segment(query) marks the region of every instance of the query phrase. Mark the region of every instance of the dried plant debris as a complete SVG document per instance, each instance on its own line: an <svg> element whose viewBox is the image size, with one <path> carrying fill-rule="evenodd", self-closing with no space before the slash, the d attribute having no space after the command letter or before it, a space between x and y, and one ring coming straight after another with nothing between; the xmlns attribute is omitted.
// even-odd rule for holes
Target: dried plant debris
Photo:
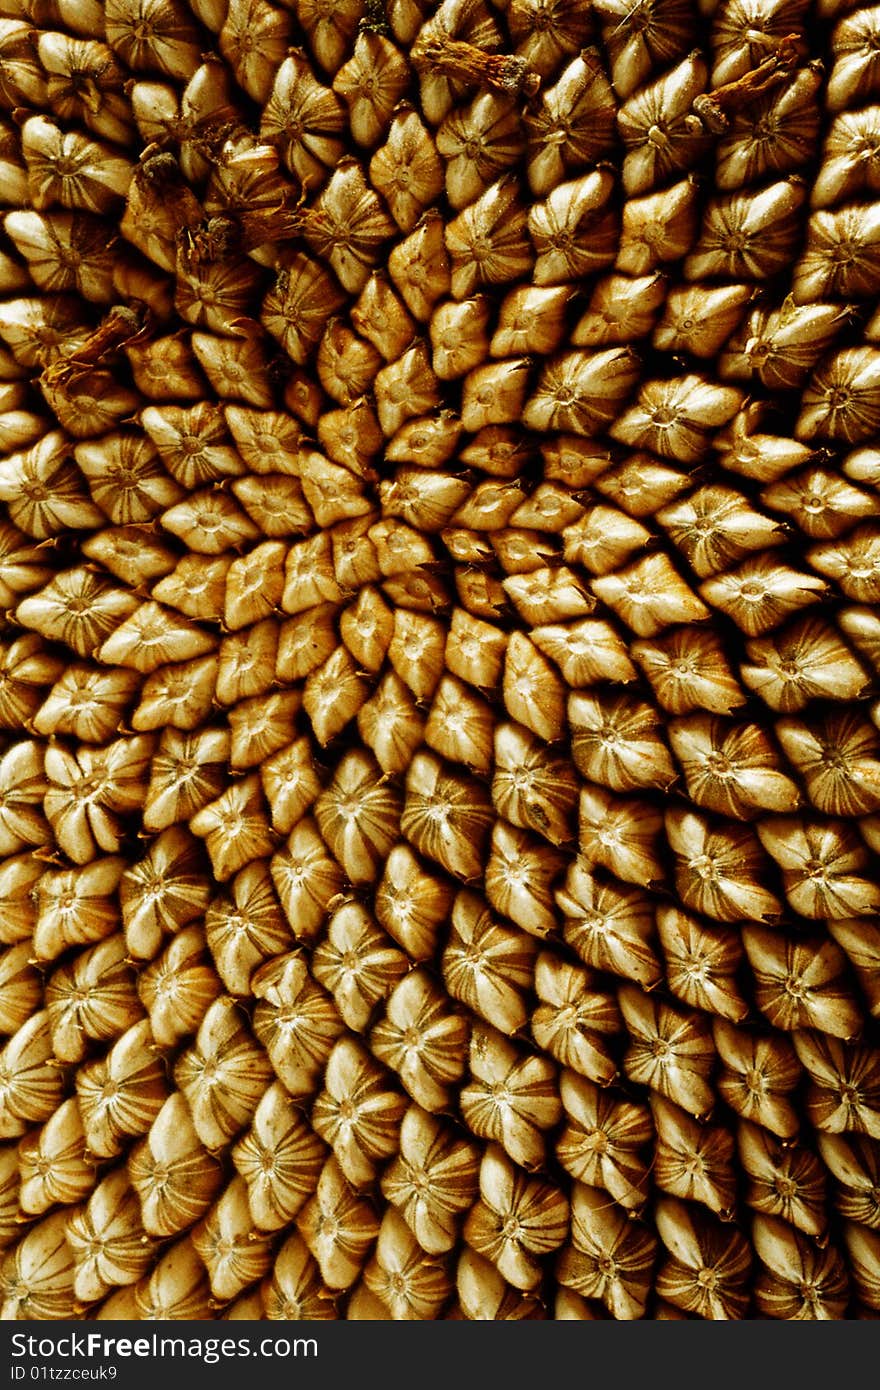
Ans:
<svg viewBox="0 0 880 1390"><path fill-rule="evenodd" d="M880 1316L880 7L842 0L128 0L4 0L0 22L0 1316L4 1319L854 1319Z"/></svg>

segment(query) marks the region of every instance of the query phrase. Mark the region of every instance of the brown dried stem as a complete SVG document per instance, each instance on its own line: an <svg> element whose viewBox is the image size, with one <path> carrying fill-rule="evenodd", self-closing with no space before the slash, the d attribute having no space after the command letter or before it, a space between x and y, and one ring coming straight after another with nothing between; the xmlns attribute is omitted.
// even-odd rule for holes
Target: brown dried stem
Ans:
<svg viewBox="0 0 880 1390"><path fill-rule="evenodd" d="M747 72L741 77L696 98L692 104L692 109L702 126L711 134L722 134L728 129L731 115L746 108L757 98L781 84L796 66L800 56L800 36L792 32L776 42L775 51L756 67Z"/></svg>
<svg viewBox="0 0 880 1390"><path fill-rule="evenodd" d="M525 59L515 55L491 54L466 42L454 40L441 34L432 36L420 42L413 48L412 57L414 65L419 72L431 72L451 78L467 81L512 95L534 96L540 84L540 76L530 70Z"/></svg>

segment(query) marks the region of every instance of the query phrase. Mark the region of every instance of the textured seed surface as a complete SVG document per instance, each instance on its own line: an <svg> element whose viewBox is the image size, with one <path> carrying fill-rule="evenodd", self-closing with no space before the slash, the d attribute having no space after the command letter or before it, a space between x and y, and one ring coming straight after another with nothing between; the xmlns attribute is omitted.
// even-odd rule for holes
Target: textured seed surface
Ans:
<svg viewBox="0 0 880 1390"><path fill-rule="evenodd" d="M880 1312L880 323L880 10L831 0L514 0L502 7L475 0L103 0L6 0L0 32L0 1315L2 1319L859 1319Z"/></svg>

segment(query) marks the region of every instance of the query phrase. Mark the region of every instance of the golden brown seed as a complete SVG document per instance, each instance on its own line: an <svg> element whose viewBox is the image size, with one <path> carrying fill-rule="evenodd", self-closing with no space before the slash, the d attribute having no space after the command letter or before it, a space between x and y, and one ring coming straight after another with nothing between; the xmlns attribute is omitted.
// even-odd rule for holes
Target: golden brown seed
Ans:
<svg viewBox="0 0 880 1390"><path fill-rule="evenodd" d="M205 655L215 649L215 639L186 618L180 616L171 609L152 600L139 605L135 612L123 620L95 652L98 660L108 665L122 665L149 674L170 663L178 661L186 662Z"/></svg>
<svg viewBox="0 0 880 1390"><path fill-rule="evenodd" d="M282 835L289 835L321 790L321 782L314 765L314 752L309 738L303 737L285 746L261 763L260 778L271 814L272 828Z"/></svg>
<svg viewBox="0 0 880 1390"><path fill-rule="evenodd" d="M652 706L626 696L613 696L581 691L570 694L567 709L573 759L580 772L590 781L617 791L631 790L638 787L667 787L676 779L677 773L660 730L660 719Z"/></svg>
<svg viewBox="0 0 880 1390"><path fill-rule="evenodd" d="M862 843L845 821L816 817L789 817L766 818L756 826L763 846L781 868L786 896L791 906L803 916L810 918L832 918L863 915L876 911L874 904L880 901L880 893L867 875L870 861Z"/></svg>
<svg viewBox="0 0 880 1390"><path fill-rule="evenodd" d="M797 1134L800 1122L794 1100L789 1098L801 1078L801 1068L790 1042L778 1034L764 1035L734 1028L730 1022L717 1017L713 1020L713 1035L722 1066L718 1074L718 1090L725 1102L744 1119L752 1121L785 1140L790 1140Z"/></svg>
<svg viewBox="0 0 880 1390"><path fill-rule="evenodd" d="M117 1040L105 1056L80 1067L75 1080L78 1104L87 1148L92 1154L102 1158L113 1157L122 1152L130 1138L147 1132L170 1094L164 1055L155 1043L148 1020L142 1020L131 1027Z"/></svg>
<svg viewBox="0 0 880 1390"><path fill-rule="evenodd" d="M266 961L252 976L253 992L258 1000L254 1015L254 1031L259 1041L265 1046L274 1070L292 1096L301 1097L313 1095L317 1090L324 1065L344 1026L332 998L310 978L303 956L295 951Z"/></svg>
<svg viewBox="0 0 880 1390"><path fill-rule="evenodd" d="M808 553L810 561L815 568L832 578L849 598L863 602L872 602L877 588L875 571L878 554L878 529L870 523L858 527L842 540L812 546Z"/></svg>
<svg viewBox="0 0 880 1390"><path fill-rule="evenodd" d="M541 1277L540 1257L547 1255L561 1245L568 1231L568 1203L563 1193L545 1181L525 1178L498 1145L489 1145L484 1154L480 1169L480 1199L471 1210L464 1224L463 1237L474 1250L491 1260L498 1270L514 1287L526 1290L537 1288Z"/></svg>
<svg viewBox="0 0 880 1390"><path fill-rule="evenodd" d="M370 163L370 180L383 197L400 229L406 234L413 231L423 211L436 200L443 188L443 166L431 136L415 110L402 104L392 115L386 141L374 154ZM338 90L339 76L334 84ZM361 38L374 37L362 34Z"/></svg>
<svg viewBox="0 0 880 1390"><path fill-rule="evenodd" d="M470 1209L477 1193L479 1158L476 1146L453 1131L449 1125L429 1114L414 1104L406 1112L400 1130L400 1151L384 1171L381 1181L382 1193L400 1212L422 1249L431 1254L444 1254L456 1244L461 1215Z"/></svg>
<svg viewBox="0 0 880 1390"><path fill-rule="evenodd" d="M566 760L552 757L541 741L525 728L517 724L505 723L496 726L492 797L497 810L514 825L536 831L553 844L560 844L572 839L572 816L578 793L578 783L574 770Z"/></svg>
<svg viewBox="0 0 880 1390"><path fill-rule="evenodd" d="M18 1138L31 1123L46 1121L62 1100L66 1079L52 1051L51 1022L47 1009L41 1009L31 1015L7 1041L0 1056L0 1099L2 1103L0 1126L4 1138Z"/></svg>
<svg viewBox="0 0 880 1390"><path fill-rule="evenodd" d="M471 1079L460 1091L460 1108L465 1123L477 1136L499 1143L514 1164L531 1171L544 1166L546 1151L545 1132L555 1126L561 1117L562 1107L557 1088L555 1064L546 1058L525 1054L493 1028L480 1025L472 1029L469 1056Z"/></svg>
<svg viewBox="0 0 880 1390"><path fill-rule="evenodd" d="M127 192L132 164L110 145L89 140L75 132L65 132L44 116L32 116L22 125L21 146L27 169L27 184L31 205L39 210L57 206L81 209L96 213L108 212Z"/></svg>
<svg viewBox="0 0 880 1390"><path fill-rule="evenodd" d="M315 802L314 814L323 838L354 884L375 881L385 856L398 838L401 805L399 795L383 778L379 767L366 751L352 750L342 759L331 782Z"/></svg>
<svg viewBox="0 0 880 1390"><path fill-rule="evenodd" d="M684 264L684 276L691 282L717 276L758 281L774 274L789 262L799 230L799 214L806 198L806 188L797 180L793 178L770 185L753 195L736 193L711 199L706 208L700 237Z"/></svg>
<svg viewBox="0 0 880 1390"><path fill-rule="evenodd" d="M276 1256L271 1281L265 1280L260 1289L260 1312L247 1316L263 1316L270 1320L333 1320L338 1316L332 1293L322 1282L318 1268L301 1236L294 1232L285 1242Z"/></svg>
<svg viewBox="0 0 880 1390"><path fill-rule="evenodd" d="M333 995L340 1013L346 1024L356 1032L364 1032L378 1002L386 997L409 968L407 956L395 948L360 902L347 901L332 914L326 934L314 949L311 963L314 976Z"/></svg>
<svg viewBox="0 0 880 1390"><path fill-rule="evenodd" d="M780 939L773 933L749 926L743 932L743 942L755 982L755 999L758 1006L774 1027L792 1031L796 1028L815 1028L832 1036L850 1039L861 1033L861 1016L853 997L845 955L835 943L821 937L807 937L794 942Z"/></svg>
<svg viewBox="0 0 880 1390"><path fill-rule="evenodd" d="M47 748L45 763L47 788L43 803L47 818L61 847L76 864L85 864L96 858L99 850L112 854L120 849L124 833L122 817L133 812L141 812L145 801L145 777L156 742L151 734L120 738L100 750L81 745L75 754L52 745Z"/></svg>
<svg viewBox="0 0 880 1390"><path fill-rule="evenodd" d="M33 950L38 960L47 961L60 956L67 947L105 938L112 935L119 925L119 904L116 892L125 866L121 858L104 856L95 863L78 870L51 870L43 872L38 881L29 886L36 909L36 919L33 931ZM10 902L16 904L17 896L10 895Z"/></svg>
<svg viewBox="0 0 880 1390"><path fill-rule="evenodd" d="M339 629L344 643L360 666L373 674L378 671L386 654L394 630L394 618L378 590L367 584L360 590L357 600L339 616ZM358 541L357 555L363 554L367 545Z"/></svg>
<svg viewBox="0 0 880 1390"><path fill-rule="evenodd" d="M820 1131L835 1134L848 1131L867 1134L876 1139L880 1130L875 1052L869 1048L849 1045L814 1032L803 1031L792 1035L798 1057L812 1081L806 1093L806 1109L809 1120Z"/></svg>
<svg viewBox="0 0 880 1390"><path fill-rule="evenodd" d="M689 250L694 241L699 205L697 199L697 182L693 175L670 188L627 200L623 208L620 239L615 269L631 275L645 275L667 262L676 261Z"/></svg>
<svg viewBox="0 0 880 1390"><path fill-rule="evenodd" d="M781 813L795 809L802 803L798 787L782 769L778 755L764 732L757 725L730 722L702 715L692 715L670 722L669 737L676 757L685 775L689 796L697 805L738 820L746 820L762 809Z"/></svg>
<svg viewBox="0 0 880 1390"><path fill-rule="evenodd" d="M880 280L880 260L878 256L877 241L880 230L873 205L855 204L832 210L818 210L809 219L806 243L802 254L793 271L792 296L797 304L806 306L815 301L833 298L849 298L858 300L872 297Z"/></svg>
<svg viewBox="0 0 880 1390"><path fill-rule="evenodd" d="M69 1097L63 1101L39 1130L31 1130L20 1142L17 1153L20 1178L19 1198L21 1211L29 1215L40 1215L56 1204L71 1205L87 1198L95 1184L95 1162L86 1158L84 1136L76 1099Z"/></svg>
<svg viewBox="0 0 880 1390"><path fill-rule="evenodd" d="M859 488L853 487L836 473L819 466L776 481L762 491L761 500L771 508L780 510L807 535L819 539L828 539L842 535L860 521L875 514L876 498ZM849 477L870 482L871 478L869 457L860 449L848 456L845 466ZM868 465L868 470L863 470L862 464Z"/></svg>
<svg viewBox="0 0 880 1390"><path fill-rule="evenodd" d="M571 60L553 86L542 88L525 114L524 121L528 137L527 170L530 189L536 195L547 194L569 174L593 164L611 151L614 143L617 102L597 48L587 48Z"/></svg>
<svg viewBox="0 0 880 1390"><path fill-rule="evenodd" d="M752 1222L752 1235L755 1251L763 1267L757 1274L755 1285L755 1303L765 1317L789 1320L822 1320L841 1318L849 1293L847 1273L838 1250L831 1244L820 1250L815 1242L794 1230L784 1220L760 1214Z"/></svg>
<svg viewBox="0 0 880 1390"><path fill-rule="evenodd" d="M853 918L832 920L827 923L830 933L845 952L866 998L872 1016L876 1015L877 980L874 965L874 950L876 943L876 930L868 919Z"/></svg>
<svg viewBox="0 0 880 1390"><path fill-rule="evenodd" d="M429 332L432 348L432 364L435 375L442 380L452 380L465 375L472 368L480 365L488 355L489 345L486 331L489 323L491 305L486 297L477 295L471 298L443 301L434 307L429 324Z"/></svg>
<svg viewBox="0 0 880 1390"><path fill-rule="evenodd" d="M515 40L518 52L527 62L532 70L545 78L554 73L564 57L575 54L583 48L590 31L589 18L573 0L515 0L507 10L511 36Z"/></svg>
<svg viewBox="0 0 880 1390"><path fill-rule="evenodd" d="M656 1275L656 1291L677 1308L713 1320L740 1320L748 1306L748 1283L752 1263L750 1246L744 1236L729 1224L721 1224L713 1217L672 1197L659 1199L655 1214L657 1230L667 1254Z"/></svg>
<svg viewBox="0 0 880 1390"><path fill-rule="evenodd" d="M68 1212L60 1210L52 1213L30 1229L6 1256L0 1269L0 1315L5 1320L66 1320L74 1317L77 1303L74 1287L74 1258L66 1239Z"/></svg>
<svg viewBox="0 0 880 1390"><path fill-rule="evenodd" d="M215 334L195 332L192 336L193 352L211 385L219 396L234 400L238 399L256 407L269 408L273 403L273 395L268 374L268 362L263 341L251 331L245 331L235 338L221 337Z"/></svg>
<svg viewBox="0 0 880 1390"><path fill-rule="evenodd" d="M183 1052L174 1066L174 1079L187 1100L196 1131L202 1143L209 1149L221 1148L252 1119L261 1095L271 1079L271 1068L267 1056L254 1041L234 1000L229 996L219 996L206 1011L193 1046Z"/></svg>
<svg viewBox="0 0 880 1390"><path fill-rule="evenodd" d="M455 1315L472 1320L529 1320L546 1318L546 1311L536 1296L521 1294L507 1284L492 1262L479 1255L465 1245L456 1266L456 1287L459 1299Z"/></svg>
<svg viewBox="0 0 880 1390"><path fill-rule="evenodd" d="M271 1266L272 1248L268 1237L255 1232L247 1200L247 1186L243 1178L239 1175L234 1177L208 1213L193 1230L190 1237L194 1247L204 1262L209 1276L212 1294L219 1299L228 1300L266 1273Z"/></svg>
<svg viewBox="0 0 880 1390"><path fill-rule="evenodd" d="M736 1023L742 1022L748 1015L749 1007L743 996L737 977L742 959L742 951L738 938L729 930L714 928L672 906L662 906L657 909L656 921L657 931L663 949L667 981L672 992L685 1003Z"/></svg>
<svg viewBox="0 0 880 1390"><path fill-rule="evenodd" d="M647 802L616 796L602 788L589 784L582 784L579 801L579 846L584 856L624 881L643 885L662 880L664 871L658 853L657 841L662 822L659 812Z"/></svg>
<svg viewBox="0 0 880 1390"><path fill-rule="evenodd" d="M748 381L755 375L769 388L783 390L802 386L815 365L849 323L852 311L832 303L795 304L789 299L777 310L759 308L752 311L739 331L733 335L719 361L719 370L723 376Z"/></svg>
<svg viewBox="0 0 880 1390"><path fill-rule="evenodd" d="M0 956L0 1026L4 1035L14 1034L43 1003L43 982L32 958L32 947L30 941L22 941L5 949Z"/></svg>
<svg viewBox="0 0 880 1390"><path fill-rule="evenodd" d="M409 346L416 332L415 323L386 277L380 272L374 270L351 311L351 322L356 331L373 343L387 362L392 362L402 355Z"/></svg>
<svg viewBox="0 0 880 1390"><path fill-rule="evenodd" d="M491 850L484 877L486 893L491 905L529 933L540 938L554 933L558 925L551 885L564 866L565 860L521 829L517 829L503 821L497 821L492 833Z"/></svg>
<svg viewBox="0 0 880 1390"><path fill-rule="evenodd" d="M278 273L275 284L263 300L260 319L267 332L277 340L295 363L303 366L322 335L328 315L340 308L344 301L344 295L320 264L303 254L296 253Z"/></svg>
<svg viewBox="0 0 880 1390"><path fill-rule="evenodd" d="M811 205L815 208L828 207L854 195L872 190L876 177L870 152L876 147L878 110L877 106L870 106L862 110L842 112L833 119L824 143L822 164L811 195Z"/></svg>
<svg viewBox="0 0 880 1390"><path fill-rule="evenodd" d="M714 1108L714 1096L708 1079L714 1066L715 1050L710 1029L700 1016L678 1010L661 1002L655 1002L635 986L626 983L618 990L618 1002L630 1035L630 1042L624 1057L624 1070L630 1079L650 1087L697 1118L705 1118Z"/></svg>
<svg viewBox="0 0 880 1390"><path fill-rule="evenodd" d="M616 1075L616 1065L610 1048L604 1039L620 1031L621 1021L613 996L592 989L593 977L588 971L569 964L549 949L538 954L535 969L535 990L541 1002L531 1015L530 1026L535 1040L564 1066L602 1085L607 1085Z"/></svg>
<svg viewBox="0 0 880 1390"><path fill-rule="evenodd" d="M777 66L767 74L777 85L762 92L757 91L733 114L722 113L729 123L729 129L717 146L716 182L720 188L731 189L755 183L763 176L798 169L815 159L820 127L816 96L822 85L823 70L820 63L812 62L792 73L784 60L788 53L781 44L776 54L770 54L750 73L744 74L741 94L748 98L747 84L755 71L776 60ZM723 94L711 92L708 99L716 111L724 102ZM728 95L733 95L740 84L734 83ZM710 120L714 112L705 111Z"/></svg>
<svg viewBox="0 0 880 1390"><path fill-rule="evenodd" d="M283 748L294 732L295 718L302 704L298 690L284 690L242 701L228 714L231 733L230 760L232 767L238 770L261 766L269 755Z"/></svg>
<svg viewBox="0 0 880 1390"><path fill-rule="evenodd" d="M577 1182L573 1187L571 1202L571 1243L565 1246L556 1263L555 1274L560 1283L583 1296L600 1300L617 1321L643 1317L649 1292L657 1242L650 1230L610 1202L606 1192Z"/></svg>
<svg viewBox="0 0 880 1390"><path fill-rule="evenodd" d="M417 961L430 959L434 953L441 925L446 921L453 898L453 888L442 878L429 872L421 863L406 843L395 845L386 859L383 876L376 890L375 901L376 914L383 927L406 951L411 958Z"/></svg>
<svg viewBox="0 0 880 1390"><path fill-rule="evenodd" d="M755 292L750 286L743 284L714 286L701 284L695 287L680 286L670 291L665 302L664 313L653 334L653 345L664 351L687 351L702 359L714 358L737 328Z"/></svg>
<svg viewBox="0 0 880 1390"><path fill-rule="evenodd" d="M841 701L853 699L865 689L866 671L843 642L834 628L821 619L808 617L794 620L769 637L755 639L746 644L747 661L739 667L743 683L758 694L772 709L787 713L802 709L809 700L817 697Z"/></svg>
<svg viewBox="0 0 880 1390"><path fill-rule="evenodd" d="M552 659L559 668L567 684L574 689L607 681L628 683L634 679L636 674L625 645L610 624L600 619L586 619L565 624L550 624L532 628L531 638L541 651Z"/></svg>
<svg viewBox="0 0 880 1390"><path fill-rule="evenodd" d="M552 741L561 737L564 725L564 685L556 671L536 645L524 633L512 632L506 648L502 690L505 708L512 719L522 724L543 739Z"/></svg>
<svg viewBox="0 0 880 1390"><path fill-rule="evenodd" d="M822 1239L827 1225L827 1217L825 1207L826 1177L819 1159L808 1149L799 1145L782 1146L758 1126L742 1121L737 1133L739 1155L749 1179L746 1201L753 1209L779 1218L809 1235Z"/></svg>
<svg viewBox="0 0 880 1390"><path fill-rule="evenodd" d="M198 620L219 622L223 615L226 579L233 557L229 554L214 558L189 552L178 560L171 572L164 575L152 588L152 596L157 601ZM197 663L192 663L194 668L198 670ZM184 670L184 662L178 669Z"/></svg>
<svg viewBox="0 0 880 1390"><path fill-rule="evenodd" d="M193 734L178 731L172 727L164 730L150 764L150 780L145 801L144 824L148 830L163 830L176 823L188 821L193 814L216 798L226 784L225 764L229 755L229 738L225 731L218 729L205 729Z"/></svg>
<svg viewBox="0 0 880 1390"><path fill-rule="evenodd" d="M462 763L474 770L488 772L491 764L494 724L490 706L467 685L455 676L444 676L435 692L424 732L425 742L438 753L449 760Z"/></svg>
<svg viewBox="0 0 880 1390"><path fill-rule="evenodd" d="M358 729L365 744L371 751L385 776L400 775L407 769L414 753L423 740L424 721L407 686L394 671L390 671L379 684L371 698L362 705L358 715Z"/></svg>
<svg viewBox="0 0 880 1390"><path fill-rule="evenodd" d="M880 762L876 756L879 750L875 729L855 713L844 710L809 722L787 717L777 721L776 731L786 755L803 777L809 799L818 810L833 816L872 814L877 808L880 791Z"/></svg>
<svg viewBox="0 0 880 1390"><path fill-rule="evenodd" d="M654 1130L648 1106L618 1099L613 1091L567 1069L560 1076L560 1091L565 1113L565 1122L556 1143L556 1153L563 1167L577 1182L603 1188L622 1208L636 1212L642 1208L647 1198L649 1172L645 1147L653 1140Z"/></svg>
<svg viewBox="0 0 880 1390"><path fill-rule="evenodd" d="M419 1320L438 1318L451 1292L452 1286L446 1262L423 1251L401 1215L392 1207L387 1210L380 1227L374 1256L363 1272L364 1289L371 1293L385 1318ZM349 1318L353 1314L349 1302Z"/></svg>
<svg viewBox="0 0 880 1390"><path fill-rule="evenodd" d="M752 830L713 822L691 811L671 809L665 815L666 834L675 857L675 879L678 892L685 906L721 922L738 922L744 919L759 922L774 919L783 909L779 899L765 886L769 865L760 841Z"/></svg>
<svg viewBox="0 0 880 1390"><path fill-rule="evenodd" d="M208 1006L221 993L222 987L206 948L205 933L199 925L185 927L175 936L155 962L141 971L137 978L137 992L149 1015L153 1035L160 1046L172 1047L182 1038L195 1033Z"/></svg>
<svg viewBox="0 0 880 1390"><path fill-rule="evenodd" d="M314 734L323 747L353 719L368 697L370 687L359 671L346 648L340 644L318 669L307 677L303 693L303 709L310 719Z"/></svg>
<svg viewBox="0 0 880 1390"><path fill-rule="evenodd" d="M616 415L623 400L630 392L638 376L638 362L631 349L614 347L593 353L571 352L553 359L543 368L535 390L527 401L522 420L529 428L541 431L556 429L571 431L586 438L591 438L602 431Z"/></svg>
<svg viewBox="0 0 880 1390"><path fill-rule="evenodd" d="M481 897L467 889L456 896L452 910L452 931L442 959L444 980L449 993L508 1036L518 1031L527 1020L527 1010L524 996L532 981L537 945L530 936L497 923Z"/></svg>
<svg viewBox="0 0 880 1390"><path fill-rule="evenodd" d="M420 339L413 342L411 334L407 341L408 345L403 353L377 374L374 384L374 391L379 422L386 439L394 436L407 421L431 412L439 406L440 400L437 381L430 363L426 345Z"/></svg>
<svg viewBox="0 0 880 1390"><path fill-rule="evenodd" d="M690 119L692 102L704 90L707 79L707 66L701 54L695 51L674 67L629 97L617 113L617 129L626 149L622 170L624 188L630 196L648 191L699 161L707 149L707 134Z"/></svg>
<svg viewBox="0 0 880 1390"><path fill-rule="evenodd" d="M358 337L342 320L334 318L328 322L316 354L315 365L320 383L329 396L341 406L347 406L360 398L368 388L381 364L381 356L373 344ZM301 470L310 455L300 455Z"/></svg>
<svg viewBox="0 0 880 1390"><path fill-rule="evenodd" d="M105 1296L114 1286L133 1284L146 1272L158 1252L158 1243L149 1238L141 1222L140 1203L124 1169L117 1169L106 1176L93 1191L87 1204L70 1215L65 1236L74 1256L74 1294L86 1304Z"/></svg>
<svg viewBox="0 0 880 1390"><path fill-rule="evenodd" d="M429 753L418 753L412 759L406 781L406 795L400 829L416 850L438 863L454 876L465 880L479 877L482 869L481 853L494 817L488 795L475 779L449 771L440 759Z"/></svg>
<svg viewBox="0 0 880 1390"><path fill-rule="evenodd" d="M322 1169L314 1197L310 1198L297 1217L297 1227L320 1268L321 1276L330 1289L344 1289L350 1287L357 1278L379 1229L380 1222L370 1202L358 1196L347 1180L335 1156L331 1155Z"/></svg>
<svg viewBox="0 0 880 1390"><path fill-rule="evenodd" d="M207 1152L198 1139L186 1102L180 1092L174 1092L167 1100L153 1122L147 1137L133 1149L128 1161L129 1176L141 1203L141 1216L146 1230L153 1236L168 1236L184 1230L203 1215L221 1185L223 1172L218 1161Z"/></svg>
<svg viewBox="0 0 880 1390"><path fill-rule="evenodd" d="M667 556L662 552L647 555L616 572L594 578L590 586L597 597L606 604L640 637L654 637L670 626L686 622L693 623L709 616L709 610L680 576Z"/></svg>
<svg viewBox="0 0 880 1390"><path fill-rule="evenodd" d="M17 716L12 727L20 727L32 716L34 730L43 735L68 734L84 742L105 743L119 730L140 686L137 673L123 670L106 671L94 666L75 664L68 666L40 704L30 709L25 702L33 690L28 677L39 679L41 665L46 666L35 654L16 665L14 652L10 648L11 670L7 668L4 695L7 702L14 702L13 711ZM19 687L18 672L24 677ZM27 643L29 639L25 636L19 643Z"/></svg>
<svg viewBox="0 0 880 1390"><path fill-rule="evenodd" d="M49 1017L55 1055L61 1062L77 1062L85 1058L90 1040L104 1041L118 1037L144 1016L144 1012L135 985L135 977L127 958L125 937L120 933L79 954L72 963L55 971L45 987L45 1004ZM18 980L18 988L26 999L27 978ZM2 964L8 969L8 951Z"/></svg>
<svg viewBox="0 0 880 1390"><path fill-rule="evenodd" d="M818 1147L822 1160L834 1179L834 1206L842 1217L874 1230L878 1224L877 1193L877 1149L875 1141L863 1136L851 1135L844 1138L838 1134L820 1133L817 1137Z"/></svg>
<svg viewBox="0 0 880 1390"><path fill-rule="evenodd" d="M0 499L8 504L8 516L18 529L37 540L45 540L68 528L83 530L102 525L105 520L103 512L88 497L83 478L69 461L69 451L65 435L58 431L50 431L29 449L9 456L0 462ZM95 578L93 588L100 592L104 587ZM68 571L71 577L82 574L81 570Z"/></svg>
<svg viewBox="0 0 880 1390"><path fill-rule="evenodd" d="M360 166L356 160L346 157L338 162L329 182L320 193L306 220L305 237L315 254L327 260L345 291L356 294L363 290L374 267L380 259L382 246L397 229L377 196L367 184Z"/></svg>
<svg viewBox="0 0 880 1390"><path fill-rule="evenodd" d="M221 796L198 811L189 823L193 833L204 840L215 876L222 881L253 860L269 854L275 849L277 839L269 823L259 776L255 773L231 784Z"/></svg>
<svg viewBox="0 0 880 1390"><path fill-rule="evenodd" d="M359 398L339 410L330 410L323 413L317 425L318 439L327 456L365 478L373 478L373 462L383 443L383 436L374 410L366 398Z"/></svg>
<svg viewBox="0 0 880 1390"><path fill-rule="evenodd" d="M527 214L520 201L521 191L516 178L506 177L497 181L446 226L445 240L452 264L451 292L458 301L467 298L483 284L506 284L531 272L535 255L527 234Z"/></svg>
<svg viewBox="0 0 880 1390"><path fill-rule="evenodd" d="M465 479L451 477L447 474L420 466L404 466L397 469L393 480L386 480L378 486L384 514L399 517L420 531L438 531L447 523L470 492L470 485Z"/></svg>
<svg viewBox="0 0 880 1390"><path fill-rule="evenodd" d="M686 1200L700 1203L725 1220L732 1216L736 1203L736 1174L733 1166L734 1142L732 1134L721 1126L700 1125L678 1106L670 1103L658 1095L651 1095L651 1110L657 1132L654 1171L658 1187L663 1191Z"/></svg>
<svg viewBox="0 0 880 1390"><path fill-rule="evenodd" d="M827 597L828 589L824 582L816 577L775 562L767 556L761 555L748 560L735 570L706 580L700 587L701 595L732 619L742 631L751 636L770 630L793 613Z"/></svg>
<svg viewBox="0 0 880 1390"><path fill-rule="evenodd" d="M273 889L271 874L265 859L248 864L234 875L230 892L213 897L205 913L205 933L214 963L230 993L243 996L249 994L252 973L264 962L292 947L290 931Z"/></svg>
<svg viewBox="0 0 880 1390"><path fill-rule="evenodd" d="M377 145L392 123L392 112L407 89L409 75L407 62L400 50L383 34L363 29L357 36L352 56L336 73L332 84L334 92L341 96L347 105L350 131L356 143L369 148Z"/></svg>
<svg viewBox="0 0 880 1390"><path fill-rule="evenodd" d="M311 1121L314 1128L331 1146L345 1178L356 1188L369 1183L376 1177L376 1164L397 1151L398 1131L407 1106L404 1098L389 1086L390 1076L352 1036L340 1038L331 1052L324 1075L324 1086L312 1105Z"/></svg>
<svg viewBox="0 0 880 1390"><path fill-rule="evenodd" d="M398 982L386 1001L384 1017L377 1022L369 1035L372 1053L396 1072L406 1090L425 1111L434 1112L447 1110L451 1102L451 1089L464 1074L469 1025L465 1017L450 1010L448 1000L424 969L416 968Z"/></svg>
<svg viewBox="0 0 880 1390"><path fill-rule="evenodd" d="M289 923L297 939L309 940L317 935L331 901L342 888L344 881L343 871L326 847L312 816L305 816L297 822L284 847L272 856L270 868L275 889Z"/></svg>

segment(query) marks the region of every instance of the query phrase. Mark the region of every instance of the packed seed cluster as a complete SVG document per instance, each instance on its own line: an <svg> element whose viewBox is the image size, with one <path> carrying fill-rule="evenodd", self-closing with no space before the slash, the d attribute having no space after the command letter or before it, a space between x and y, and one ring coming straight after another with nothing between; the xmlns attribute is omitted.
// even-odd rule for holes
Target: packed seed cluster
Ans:
<svg viewBox="0 0 880 1390"><path fill-rule="evenodd" d="M2 1318L861 1318L880 1311L880 703L880 201L880 7L825 0L153 0L0 0L0 727L0 1218Z"/></svg>

